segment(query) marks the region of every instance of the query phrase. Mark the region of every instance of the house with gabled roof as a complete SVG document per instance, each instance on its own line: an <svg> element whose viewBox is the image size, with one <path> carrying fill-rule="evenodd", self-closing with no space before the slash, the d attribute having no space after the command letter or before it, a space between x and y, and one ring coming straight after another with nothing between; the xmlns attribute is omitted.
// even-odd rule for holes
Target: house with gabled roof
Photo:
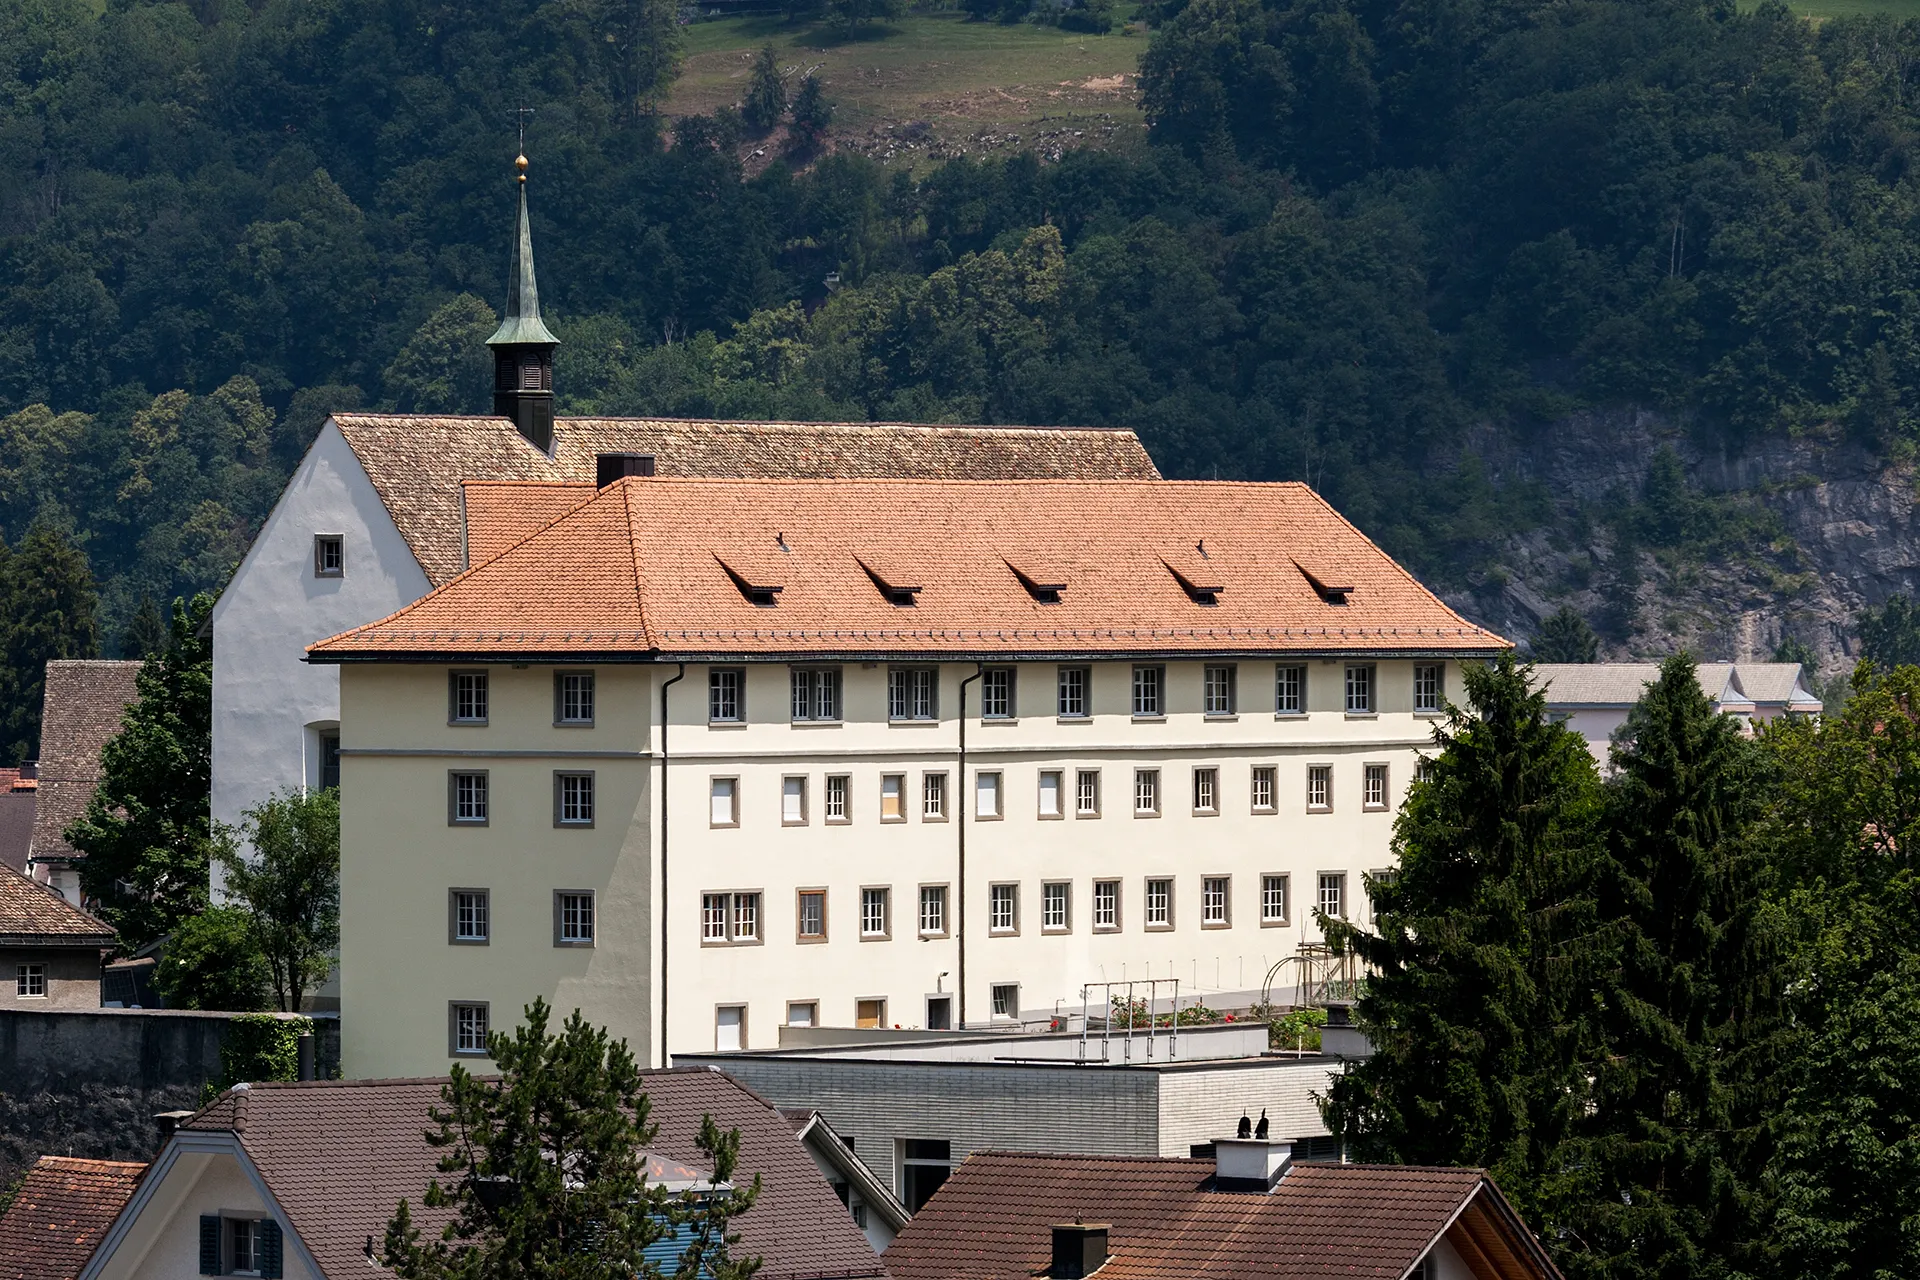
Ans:
<svg viewBox="0 0 1920 1280"><path fill-rule="evenodd" d="M102 777L101 750L120 731L126 708L135 701L141 662L118 660L53 660L46 663L42 715L40 756L37 762L32 834L28 852L28 874L74 903L82 902L77 865L82 856L66 841L65 831L83 815Z"/></svg>
<svg viewBox="0 0 1920 1280"><path fill-rule="evenodd" d="M97 1160L47 1155L40 1157L25 1173L0 1219L0 1280L76 1280L105 1233L135 1191L148 1166L144 1163Z"/></svg>
<svg viewBox="0 0 1920 1280"><path fill-rule="evenodd" d="M1544 694L1550 716L1585 737L1590 751L1601 765L1607 765L1611 744L1649 684L1659 679L1660 663L1534 664L1531 669L1532 683ZM1716 712L1733 718L1746 733L1782 717L1817 717L1823 712L1823 701L1810 690L1801 663L1702 662L1696 668L1696 681Z"/></svg>
<svg viewBox="0 0 1920 1280"><path fill-rule="evenodd" d="M110 925L75 906L52 889L8 868L0 868L0 1007L28 1009L101 1007L102 952L116 943L118 934Z"/></svg>

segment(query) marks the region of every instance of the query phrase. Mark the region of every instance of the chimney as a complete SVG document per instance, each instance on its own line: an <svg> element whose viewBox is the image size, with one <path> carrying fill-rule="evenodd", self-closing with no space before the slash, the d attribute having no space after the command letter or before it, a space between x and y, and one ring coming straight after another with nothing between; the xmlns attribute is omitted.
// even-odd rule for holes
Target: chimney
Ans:
<svg viewBox="0 0 1920 1280"><path fill-rule="evenodd" d="M303 1083L316 1080L316 1053L315 1036L311 1031L297 1036L297 1079Z"/></svg>
<svg viewBox="0 0 1920 1280"><path fill-rule="evenodd" d="M1085 1224L1077 1223L1052 1225L1052 1260L1048 1274L1054 1280L1080 1280L1093 1275L1108 1258L1108 1238L1110 1224Z"/></svg>
<svg viewBox="0 0 1920 1280"><path fill-rule="evenodd" d="M1219 1138L1214 1143L1216 1164L1215 1187L1218 1191L1267 1194L1278 1184L1291 1165L1293 1142L1253 1138Z"/></svg>
<svg viewBox="0 0 1920 1280"><path fill-rule="evenodd" d="M157 1126L159 1141L163 1145L171 1138L182 1121L192 1116L196 1113L187 1109L153 1114L152 1118Z"/></svg>
<svg viewBox="0 0 1920 1280"><path fill-rule="evenodd" d="M596 488L604 488L619 479L632 476L650 477L655 475L655 455L639 453L601 453L596 455Z"/></svg>

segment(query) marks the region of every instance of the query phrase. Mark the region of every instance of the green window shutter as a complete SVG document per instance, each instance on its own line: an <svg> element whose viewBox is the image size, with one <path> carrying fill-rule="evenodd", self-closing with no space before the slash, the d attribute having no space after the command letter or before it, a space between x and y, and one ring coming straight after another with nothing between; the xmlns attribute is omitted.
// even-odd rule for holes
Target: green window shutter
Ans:
<svg viewBox="0 0 1920 1280"><path fill-rule="evenodd" d="M199 1217L200 1229L200 1261L199 1274L204 1275L221 1275L221 1237L222 1219L214 1215L203 1215Z"/></svg>
<svg viewBox="0 0 1920 1280"><path fill-rule="evenodd" d="M270 1218L259 1221L259 1268L263 1280L280 1280L283 1275L283 1261L282 1232L277 1220Z"/></svg>

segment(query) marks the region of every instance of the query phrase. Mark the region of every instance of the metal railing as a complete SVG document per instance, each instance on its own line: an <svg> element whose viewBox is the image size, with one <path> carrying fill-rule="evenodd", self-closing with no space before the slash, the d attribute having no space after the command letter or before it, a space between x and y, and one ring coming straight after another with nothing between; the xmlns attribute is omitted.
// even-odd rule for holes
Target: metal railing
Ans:
<svg viewBox="0 0 1920 1280"><path fill-rule="evenodd" d="M1113 1062L1113 1047L1118 1044L1122 1062L1134 1062L1137 1043L1147 1062L1177 1060L1179 1035L1179 979L1171 978L1088 983L1082 989L1083 1006L1079 1061ZM1163 989L1168 991L1166 1025L1162 1027L1157 1009ZM1100 994L1100 1027L1096 1038L1093 1028L1096 991ZM1097 1042L1098 1058L1090 1059L1089 1048ZM1144 988L1144 1000L1136 994Z"/></svg>

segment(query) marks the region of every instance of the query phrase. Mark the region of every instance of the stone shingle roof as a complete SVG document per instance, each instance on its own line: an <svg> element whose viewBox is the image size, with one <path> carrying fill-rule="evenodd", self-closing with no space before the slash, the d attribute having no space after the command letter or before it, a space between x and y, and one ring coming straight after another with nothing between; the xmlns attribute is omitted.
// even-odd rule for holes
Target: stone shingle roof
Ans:
<svg viewBox="0 0 1920 1280"><path fill-rule="evenodd" d="M271 1192L329 1280L354 1280L374 1274L363 1252L368 1235L379 1241L399 1199L406 1197L424 1236L432 1236L446 1220L446 1213L425 1209L420 1202L439 1155L423 1141L428 1107L439 1105L443 1079L264 1084L229 1092L181 1127L193 1130L225 1130L236 1134ZM737 1252L762 1256L764 1280L827 1280L834 1277L885 1277L884 1268L783 1117L773 1106L725 1075L702 1069L643 1072L653 1122L660 1126L650 1151L672 1161L707 1167L695 1141L703 1114L742 1133L737 1184L762 1176L763 1192L753 1209L734 1221L742 1239Z"/></svg>
<svg viewBox="0 0 1920 1280"><path fill-rule="evenodd" d="M1801 684L1801 665L1796 663L1718 663L1699 663L1696 680L1705 695L1726 711L1749 714L1766 707L1817 713L1822 705ZM1590 664L1536 664L1533 669L1534 685L1545 690L1548 704L1558 707L1627 707L1639 701L1647 686L1659 677L1659 663L1594 663Z"/></svg>
<svg viewBox="0 0 1920 1280"><path fill-rule="evenodd" d="M1101 1280L1145 1280L1162 1277L1295 1280L1398 1280L1456 1218L1492 1260L1499 1280L1557 1275L1481 1170L1303 1163L1292 1166L1270 1194L1215 1191L1212 1161L976 1151L965 1161L889 1247L884 1258L894 1280L1028 1280L1049 1270L1053 1223L1109 1223L1109 1260L1096 1272Z"/></svg>
<svg viewBox="0 0 1920 1280"><path fill-rule="evenodd" d="M100 779L100 749L119 731L124 711L137 697L135 681L142 664L138 661L63 660L46 663L38 789L31 852L39 860L78 857L62 833L83 814Z"/></svg>
<svg viewBox="0 0 1920 1280"><path fill-rule="evenodd" d="M29 1170L10 1207L0 1219L0 1280L74 1280L138 1185L147 1165L43 1155Z"/></svg>
<svg viewBox="0 0 1920 1280"><path fill-rule="evenodd" d="M113 945L118 935L110 925L73 905L51 889L12 869L0 869L0 946L65 946L97 948Z"/></svg>
<svg viewBox="0 0 1920 1280"><path fill-rule="evenodd" d="M860 423L731 422L665 419L556 418L552 456L531 445L507 418L341 414L333 418L431 583L442 585L466 567L461 538L461 483L464 479L593 482L598 453L651 453L660 476L978 478L1158 478L1157 470L1132 430L1092 428L1046 428Z"/></svg>

